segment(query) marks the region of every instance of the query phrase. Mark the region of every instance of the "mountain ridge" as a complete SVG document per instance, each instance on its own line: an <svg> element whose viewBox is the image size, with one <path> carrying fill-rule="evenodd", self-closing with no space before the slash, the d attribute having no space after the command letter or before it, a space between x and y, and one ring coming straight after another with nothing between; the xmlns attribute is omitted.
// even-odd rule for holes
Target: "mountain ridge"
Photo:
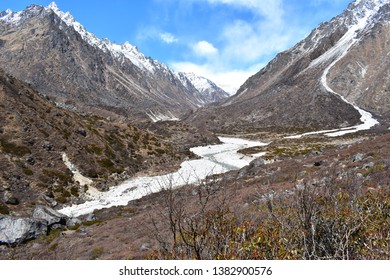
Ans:
<svg viewBox="0 0 390 280"><path fill-rule="evenodd" d="M365 59L370 73L380 68L384 73L378 70L375 74L376 80L366 80L372 83L374 88L366 92L360 88L359 96L369 96L371 101L364 103L356 99L350 101L384 119L389 116L390 103L385 92L387 86L386 73L390 74L389 69L389 56L385 53L386 45L389 40L389 23L388 19L389 11L389 2L384 0L365 0L351 3L343 13L327 22L321 24L304 39L291 48L279 54L257 73L248 79L233 96L223 101L220 106L216 106L210 109L200 109L195 115L190 117L188 121L200 124L207 118L209 129L222 131L239 130L239 126L246 130L253 131L275 127L277 129L316 130L342 128L355 125L360 122L361 114L350 104L346 104L342 98L329 92L322 82L330 77L329 83L331 88L337 81L333 73L343 63L349 65L354 64L358 65L360 60ZM341 77L352 71L343 68L336 72ZM353 84L368 78L356 77L353 77ZM343 97L348 97L339 86L336 91ZM359 55L349 59L349 53L358 51ZM377 52L377 58L370 60L369 56ZM374 111L372 104L375 99L377 107ZM371 48L371 52L367 51L359 51L366 48ZM337 82L348 80L347 76ZM370 36L380 32L381 36ZM225 122L228 115L231 120ZM339 58L334 65L330 64ZM345 89L350 87L344 83ZM323 75L327 69L327 75Z"/></svg>
<svg viewBox="0 0 390 280"><path fill-rule="evenodd" d="M128 110L123 110L129 105L136 112L129 115L137 118L142 119L148 118L148 111L167 117L171 115L175 117L169 119L179 119L182 115L203 105L214 99L221 100L229 95L214 84L206 91L200 91L188 80L191 87L183 84L181 80L177 79L178 74L165 65L144 55L134 46L127 42L119 46L106 39L99 39L77 22L69 12L62 12L53 1L48 7L31 5L24 10L19 12L5 11L0 14L0 22L3 23L2 51L6 53L2 66L12 74L19 78L30 82L43 93L56 97L57 91L61 96L62 87L71 89L75 92L79 90L85 95L92 97L85 100L79 100L90 106L94 106L102 100L91 95L91 90L104 93L103 107L108 106L107 111L115 111L120 115L128 115ZM51 81L33 72L35 65L46 64L40 71L44 72L58 67L47 61L33 61L29 72L18 73L18 67L12 67L15 63L20 65L21 61L35 56L28 49L32 44L25 43L11 44L19 41L9 34L23 32L22 28L28 28L34 33L40 28L34 28L32 21L43 22L52 16L46 28L52 33L42 29L40 34L53 37L39 44L55 46L61 44L57 50L50 50L49 54L56 56L61 63L65 65L71 63L89 73L69 73L64 77L58 77L58 79L65 78L63 87L51 85ZM37 46L40 40L33 34L28 34ZM72 75L85 76L84 79L74 80ZM28 52L23 54L15 54L15 49ZM58 98L60 103L65 103L69 98ZM69 54L69 60L62 58L62 54ZM67 72L75 72L70 64ZM41 84L48 84L52 89L44 88ZM68 85L71 83L77 83L78 87ZM85 78L94 81L86 83ZM57 68L59 73L66 70ZM84 43L90 46L79 46ZM35 48L39 55L40 50ZM187 76L186 72L180 75ZM80 36L81 40L76 37Z"/></svg>

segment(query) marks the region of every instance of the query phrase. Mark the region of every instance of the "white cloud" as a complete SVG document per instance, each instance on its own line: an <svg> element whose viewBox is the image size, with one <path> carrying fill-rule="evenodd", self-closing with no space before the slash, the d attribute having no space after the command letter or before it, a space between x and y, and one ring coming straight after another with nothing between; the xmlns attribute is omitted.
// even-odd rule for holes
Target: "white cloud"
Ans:
<svg viewBox="0 0 390 280"><path fill-rule="evenodd" d="M225 26L221 36L224 42L224 47L222 51L222 55L225 61L232 63L248 63L257 61L281 51L285 50L295 39L293 38L297 33L295 32L291 34L292 29L290 29L288 33L283 25L275 26L267 22L260 21L262 22L249 23L245 21L237 20Z"/></svg>
<svg viewBox="0 0 390 280"><path fill-rule="evenodd" d="M178 12L188 15L192 12L191 7L195 12L203 11L208 12L206 5L213 6L209 10L216 13L215 18L209 22L214 23L210 31L202 29L198 31L195 24L190 36L181 36L181 43L186 44L188 48L176 61L170 63L171 67L177 71L192 72L210 79L226 91L233 94L249 77L258 71L279 52L283 51L292 46L307 35L311 28L308 24L309 19L318 17L312 12L325 13L324 9L317 10L309 7L323 3L341 3L349 0L310 0L297 3L285 0L163 0L179 4L186 3L184 12L178 8ZM306 13L302 14L301 8L307 8ZM198 25L204 28L203 24ZM207 41L202 40L207 37ZM203 9L198 10L199 6Z"/></svg>
<svg viewBox="0 0 390 280"><path fill-rule="evenodd" d="M213 46L214 45L206 41L200 41L193 45L193 49L196 55L201 56L208 57L214 55L218 53L218 49Z"/></svg>
<svg viewBox="0 0 390 280"><path fill-rule="evenodd" d="M285 50L295 39L296 32L291 32L294 28L284 22L283 0L275 0L271 1L259 0L191 0L194 1L205 2L215 5L219 4L228 5L236 9L247 9L255 15L254 17L246 20L233 19L222 24L220 33L215 38L222 47L218 49L210 42L204 41L200 41L190 46L196 55L206 59L203 63L184 61L171 63L171 65L176 71L187 72L192 72L205 77L213 81L219 86L231 94L234 94L243 83L252 75L258 71L278 52Z"/></svg>
<svg viewBox="0 0 390 280"><path fill-rule="evenodd" d="M158 26L148 25L150 26L145 26L139 29L136 38L137 41L152 40L160 40L166 44L170 44L179 42L179 39L172 34L168 32L163 32Z"/></svg>
<svg viewBox="0 0 390 280"><path fill-rule="evenodd" d="M170 44L178 42L178 39L173 35L171 33L165 32L166 33L161 33L159 34L162 41L168 44Z"/></svg>
<svg viewBox="0 0 390 280"><path fill-rule="evenodd" d="M245 9L255 16L244 19L232 19L228 21L221 22L221 33L214 37L222 47L218 51L211 42L202 41L191 47L196 55L209 59L208 63L213 62L225 66L242 64L246 65L253 64L269 59L273 54L282 51L291 46L292 43L297 41L293 38L302 31L295 29L286 20L286 15L283 4L283 0L191 0L194 2L202 2L211 5L225 5L235 9Z"/></svg>

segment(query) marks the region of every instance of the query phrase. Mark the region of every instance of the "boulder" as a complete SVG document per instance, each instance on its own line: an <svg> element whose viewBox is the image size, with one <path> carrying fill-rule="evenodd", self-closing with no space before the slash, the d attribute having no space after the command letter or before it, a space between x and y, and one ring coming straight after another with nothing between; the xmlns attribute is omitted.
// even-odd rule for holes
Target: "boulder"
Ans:
<svg viewBox="0 0 390 280"><path fill-rule="evenodd" d="M83 222L80 219L76 218L69 218L71 219L67 220L67 222L66 226L69 227L74 227L81 224Z"/></svg>
<svg viewBox="0 0 390 280"><path fill-rule="evenodd" d="M352 159L353 162L358 162L363 160L364 156L363 154L359 153L355 155L354 155Z"/></svg>
<svg viewBox="0 0 390 280"><path fill-rule="evenodd" d="M266 164L266 161L262 158L258 158L250 162L249 167L252 168L257 168L262 166Z"/></svg>
<svg viewBox="0 0 390 280"><path fill-rule="evenodd" d="M76 132L79 132L77 133L84 137L88 136L87 135L87 133L85 129L80 129Z"/></svg>
<svg viewBox="0 0 390 280"><path fill-rule="evenodd" d="M66 220L67 216L64 215L47 206L39 206L41 205L37 206L36 207L33 212L33 218L38 220L42 220L50 227L54 225L55 224L66 225Z"/></svg>
<svg viewBox="0 0 390 280"><path fill-rule="evenodd" d="M12 245L17 245L29 240L34 239L42 235L47 233L47 226L44 222L35 220L30 218L25 218L6 216L0 215L0 243Z"/></svg>
<svg viewBox="0 0 390 280"><path fill-rule="evenodd" d="M53 149L53 145L46 141L42 146L42 148L46 150L47 151L52 151Z"/></svg>
<svg viewBox="0 0 390 280"><path fill-rule="evenodd" d="M363 169L367 169L372 168L375 166L374 162L370 162L365 164L364 163Z"/></svg>
<svg viewBox="0 0 390 280"><path fill-rule="evenodd" d="M92 213L91 213L86 217L86 221L89 222L91 222L96 220L96 216Z"/></svg>
<svg viewBox="0 0 390 280"><path fill-rule="evenodd" d="M140 250L143 251L147 251L151 249L151 245L149 243L145 243L141 245Z"/></svg>
<svg viewBox="0 0 390 280"><path fill-rule="evenodd" d="M12 194L13 193L9 191L5 191L3 197L3 198L4 203L11 205L17 205L19 204L19 200Z"/></svg>
<svg viewBox="0 0 390 280"><path fill-rule="evenodd" d="M35 160L32 156L28 156L26 159L26 160L30 165L34 165L35 164Z"/></svg>

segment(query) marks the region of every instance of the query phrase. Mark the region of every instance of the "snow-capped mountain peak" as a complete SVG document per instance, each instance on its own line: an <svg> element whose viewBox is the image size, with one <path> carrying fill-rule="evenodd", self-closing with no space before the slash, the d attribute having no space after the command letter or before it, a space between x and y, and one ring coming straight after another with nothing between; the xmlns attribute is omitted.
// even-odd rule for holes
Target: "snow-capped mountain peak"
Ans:
<svg viewBox="0 0 390 280"><path fill-rule="evenodd" d="M216 86L214 83L207 79L201 76L199 76L194 73L186 73L187 78L189 79L194 86L194 87L200 91L204 91Z"/></svg>
<svg viewBox="0 0 390 280"><path fill-rule="evenodd" d="M349 50L360 38L359 33L375 24L375 15L377 15L382 6L389 4L389 0L357 0L349 5L347 10L330 22L333 30L343 27L347 30L345 33L333 47L328 50L316 59L312 61L309 67L316 66L333 58L338 57ZM315 30L310 37L313 44L308 44L309 48L300 54L303 56L312 49L315 49L332 30L329 29L329 25L325 24Z"/></svg>
<svg viewBox="0 0 390 280"><path fill-rule="evenodd" d="M60 10L55 2L51 2L46 8L47 10L51 10L57 14L67 25L72 25L76 23L76 22L73 16L68 12L64 12Z"/></svg>
<svg viewBox="0 0 390 280"><path fill-rule="evenodd" d="M351 3L348 10L352 10L353 16L355 20L359 20L359 19L372 17L373 15L377 13L380 8L386 4L389 4L389 0L355 0L357 1Z"/></svg>
<svg viewBox="0 0 390 280"><path fill-rule="evenodd" d="M203 101L200 104L216 102L226 98L230 96L227 92L224 91L220 88L213 82L206 78L199 76L194 73L175 72L174 74L181 82L186 88L194 87L202 96Z"/></svg>
<svg viewBox="0 0 390 280"><path fill-rule="evenodd" d="M147 57L139 51L137 47L127 42L120 44L114 43L107 39L99 39L93 34L87 31L81 24L77 22L69 12L62 12L58 7L54 1L46 9L51 10L59 16L68 26L72 26L88 43L103 50L104 52L108 52L117 58L124 57L128 59L136 66L140 69L145 71L148 73L153 74L160 71L169 75L177 77L182 83L184 87L189 88L188 81L167 67L166 65ZM193 73L183 73L193 87L201 93L210 94L216 90L220 91L222 98L229 96L215 84L206 78L198 76Z"/></svg>
<svg viewBox="0 0 390 280"><path fill-rule="evenodd" d="M60 10L55 2L52 2L46 7L34 5L29 6L25 11L15 12L9 9L4 12L0 13L0 20L12 25L19 25L27 18L43 11L47 13L54 12L66 25L75 29L87 43L102 50L106 53L109 53L116 57L124 57L128 59L139 68L152 74L159 70L167 71L167 67L157 61L148 58L138 50L139 49L128 42L121 44L116 44L107 39L99 39L92 33L87 31L83 25L75 20L75 18L68 12L64 12Z"/></svg>
<svg viewBox="0 0 390 280"><path fill-rule="evenodd" d="M388 83L388 41L389 34L388 29L390 5L390 0L355 0L341 14L326 22L322 23L305 38L290 49L279 54L262 69L246 81L240 88L237 93L226 101L219 110L213 109L208 112L200 114L198 119L215 117L214 122L218 124L230 117L240 121L241 125L256 129L274 126L279 127L299 127L328 128L343 127L344 131L349 131L345 127L358 125L367 129L376 124L375 114L387 114L389 106L387 93ZM299 117L304 107L309 108L315 108L312 116ZM232 122L231 128L238 124ZM285 99L286 105L281 106ZM307 98L307 103L301 101ZM308 86L311 82L310 91Z"/></svg>
<svg viewBox="0 0 390 280"><path fill-rule="evenodd" d="M363 7L364 6L367 8L371 9L375 7L376 6L382 6L390 2L387 0L356 0L351 4L355 7L359 6Z"/></svg>
<svg viewBox="0 0 390 280"><path fill-rule="evenodd" d="M137 47L128 42L121 44L116 44L107 39L100 39L90 32L68 12L61 11L54 1L45 7L32 5L20 12L15 12L8 10L0 13L0 24L8 25L7 29L23 30L25 24L38 26L43 29L52 28L49 36L54 36L54 46L63 39L68 43L60 46L61 51L69 51L69 57L75 55L79 61L88 60L88 56L103 58L95 63L86 62L85 66L94 64L95 68L87 69L98 72L92 75L101 75L107 69L105 65L106 61L110 61L108 73L95 81L90 81L98 90L102 87L109 90L114 95L121 95L115 101L109 100L109 106L121 106L117 100L123 98L122 103L144 102L151 113L147 114L152 120L163 119L162 116L176 116L177 112L185 110L181 107L192 109L217 101L227 96L225 92L207 79L192 74L187 77L174 72L168 66L141 53ZM76 53L80 48L68 49L68 45L78 45L78 41L82 45L84 53ZM128 92L135 97L127 101L128 96L124 97L124 92ZM156 102L160 104L162 108L151 108ZM56 51L51 43L47 51ZM109 85L104 84L106 80L112 79ZM47 24L40 25L45 19ZM43 39L40 37L33 37L32 39ZM92 85L88 85L88 93ZM39 48L34 52L40 52ZM169 108L168 112L163 108ZM180 105L179 109L174 106ZM182 106L183 103L188 107Z"/></svg>
<svg viewBox="0 0 390 280"><path fill-rule="evenodd" d="M56 2L52 2L48 5L47 9L48 8L54 11L55 10L59 10L58 6L57 6Z"/></svg>
<svg viewBox="0 0 390 280"><path fill-rule="evenodd" d="M91 45L99 48L105 52L111 53L114 57L119 57L123 56L127 58L135 65L139 68L150 72L154 73L156 67L156 63L150 59L146 58L143 54L138 51L137 47L133 46L128 41L123 44L119 44L113 43L107 39L100 39L96 37L93 33L87 31L82 24L76 21L72 15L68 12L64 12L60 10L55 2L53 2L44 8L48 11L52 11L67 25L72 27L80 34L83 39Z"/></svg>
<svg viewBox="0 0 390 280"><path fill-rule="evenodd" d="M34 5L35 4L28 6L25 10L18 12L14 12L10 9L8 9L4 12L0 12L0 21L2 21L15 26L19 25L22 21L30 16L34 16L40 12L40 6Z"/></svg>
<svg viewBox="0 0 390 280"><path fill-rule="evenodd" d="M14 13L12 10L8 9L4 12L0 13L0 20L10 24L14 24L18 22L20 20L20 16L21 12L17 13Z"/></svg>
<svg viewBox="0 0 390 280"><path fill-rule="evenodd" d="M188 81L192 84L193 88L197 89L200 93L218 88L220 90L216 85L207 79L196 75L192 73L185 75L188 80L187 80L176 73L164 64L145 56L144 54L139 51L137 47L128 42L121 44L112 43L109 39L102 39L98 38L92 33L87 31L83 25L75 20L75 18L68 12L64 12L60 10L56 3L52 2L46 7L42 7L35 5L29 6L26 10L16 13L10 10L0 13L0 20L7 22L8 24L17 25L21 24L25 19L40 12L54 12L67 26L71 27L89 44L102 50L103 52L108 53L117 58L120 59L126 58L127 59L146 74L151 75L158 73L163 73L166 75L178 78L180 80L184 87L189 88Z"/></svg>

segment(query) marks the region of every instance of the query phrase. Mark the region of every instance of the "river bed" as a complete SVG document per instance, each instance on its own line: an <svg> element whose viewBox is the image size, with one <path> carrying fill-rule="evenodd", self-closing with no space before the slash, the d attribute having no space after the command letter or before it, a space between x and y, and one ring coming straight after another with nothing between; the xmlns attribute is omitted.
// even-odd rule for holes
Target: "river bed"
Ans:
<svg viewBox="0 0 390 280"><path fill-rule="evenodd" d="M90 194L90 200L83 203L63 208L59 212L70 217L76 217L91 213L95 210L117 206L122 206L127 205L129 201L135 200L147 195L158 192L165 188L177 188L189 184L196 184L200 182L210 175L221 174L228 171L241 169L261 154L246 156L237 152L241 149L258 146L266 146L267 143L236 138L223 137L219 137L221 144L197 147L191 148L191 151L200 157L200 159L184 161L181 165L179 170L173 173L160 176L142 177L138 177L127 181L117 186L112 186L107 192L100 192L96 190Z"/></svg>

